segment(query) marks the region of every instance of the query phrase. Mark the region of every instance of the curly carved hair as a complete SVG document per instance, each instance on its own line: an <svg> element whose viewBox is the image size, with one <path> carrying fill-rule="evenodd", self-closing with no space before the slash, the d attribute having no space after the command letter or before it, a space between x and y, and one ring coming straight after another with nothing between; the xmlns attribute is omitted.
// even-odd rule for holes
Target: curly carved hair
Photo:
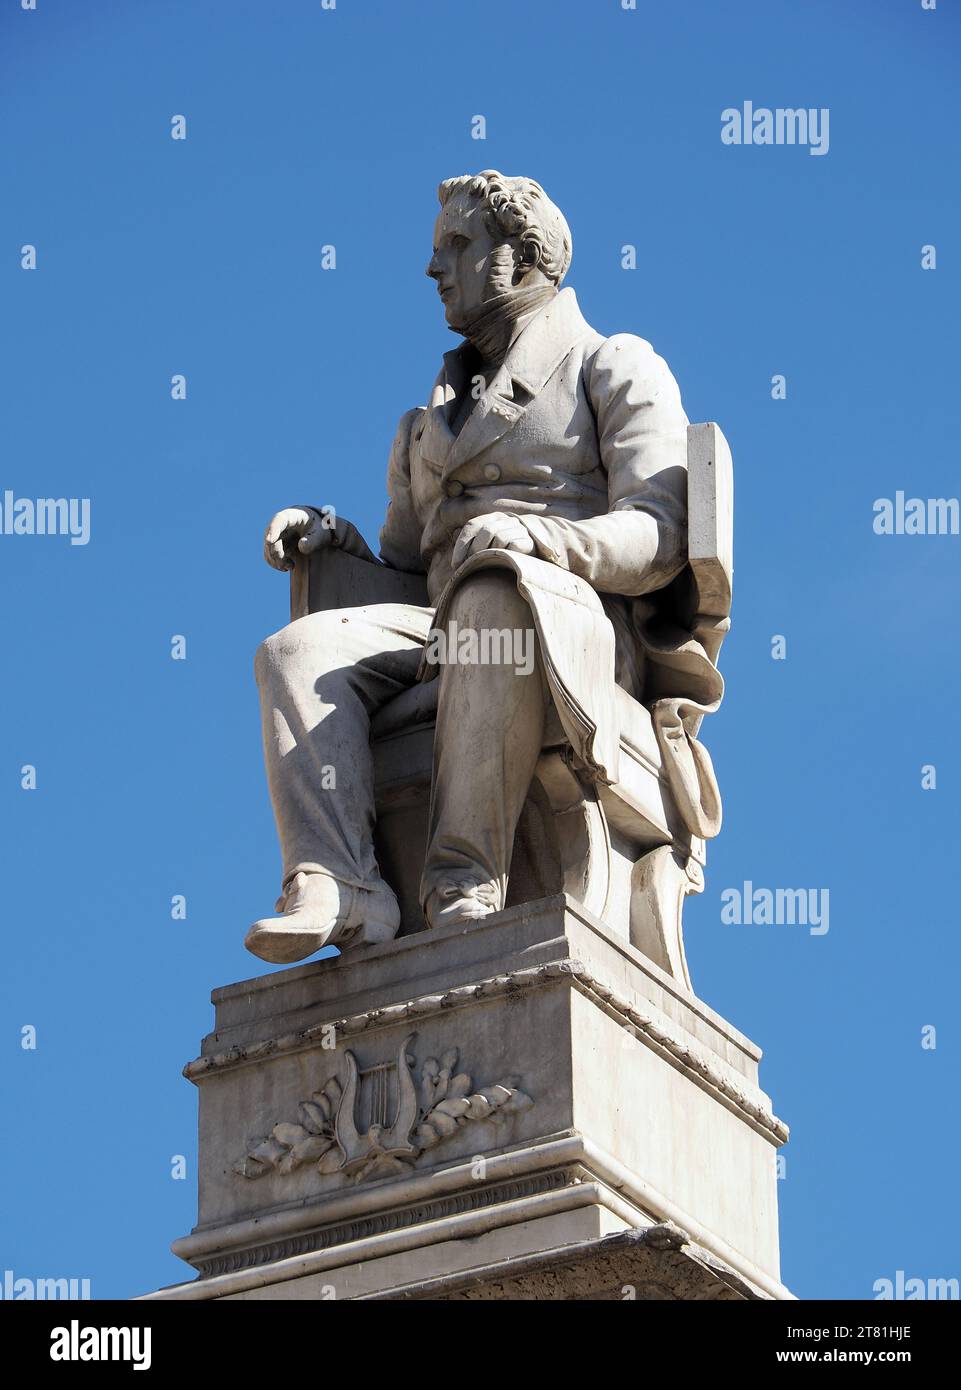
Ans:
<svg viewBox="0 0 961 1390"><path fill-rule="evenodd" d="M569 268L572 255L572 240L569 227L561 212L550 200L537 182L529 178L506 176L495 170L486 170L474 175L465 175L444 180L437 190L442 208L452 196L461 193L482 199L485 207L487 228L492 235L519 239L521 257L525 264L539 269L558 286Z"/></svg>

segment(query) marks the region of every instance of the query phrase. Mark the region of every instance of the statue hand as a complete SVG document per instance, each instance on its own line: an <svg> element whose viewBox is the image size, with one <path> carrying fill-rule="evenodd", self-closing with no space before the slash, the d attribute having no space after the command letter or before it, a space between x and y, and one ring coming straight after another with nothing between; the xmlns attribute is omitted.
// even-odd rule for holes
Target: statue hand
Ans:
<svg viewBox="0 0 961 1390"><path fill-rule="evenodd" d="M534 543L526 529L517 517L503 513L495 512L471 520L462 527L452 553L452 566L455 570L471 555L487 549L507 549L529 554L535 553Z"/></svg>
<svg viewBox="0 0 961 1390"><path fill-rule="evenodd" d="M313 508L295 507L282 510L273 517L266 530L264 544L264 558L270 566L283 572L293 568L294 561L291 552L295 547L303 555L309 554L324 545L330 544L334 535L333 529L325 525L323 516Z"/></svg>

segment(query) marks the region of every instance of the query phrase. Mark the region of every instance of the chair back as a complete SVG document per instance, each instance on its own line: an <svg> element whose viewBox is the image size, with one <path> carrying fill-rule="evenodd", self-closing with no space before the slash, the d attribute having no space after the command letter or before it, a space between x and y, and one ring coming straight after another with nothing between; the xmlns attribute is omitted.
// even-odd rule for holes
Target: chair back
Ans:
<svg viewBox="0 0 961 1390"><path fill-rule="evenodd" d="M715 664L722 641L730 627L733 572L733 467L730 449L717 423L690 424L687 434L688 468L688 559L696 590L696 612L692 631Z"/></svg>

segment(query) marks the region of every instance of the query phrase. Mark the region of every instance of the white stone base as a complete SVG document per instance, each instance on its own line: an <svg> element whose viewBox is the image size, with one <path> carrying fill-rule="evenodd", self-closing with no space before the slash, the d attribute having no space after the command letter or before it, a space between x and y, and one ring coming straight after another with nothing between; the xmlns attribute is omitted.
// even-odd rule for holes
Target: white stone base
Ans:
<svg viewBox="0 0 961 1390"><path fill-rule="evenodd" d="M217 1026L186 1073L200 1088L200 1221L174 1248L202 1277L148 1296L162 1299L310 1298L790 1298L779 1281L775 1154L787 1133L757 1083L758 1051L746 1038L573 901L562 896L509 909L471 928L424 933L216 990ZM430 1093L455 1095L448 1120L425 1098L422 1075L442 1069L445 1057L462 1084ZM410 1126L394 1121L403 1111L408 1072L418 1089L419 1112ZM358 1074L353 1106L340 1092ZM317 1104L334 1114L326 1130Z"/></svg>

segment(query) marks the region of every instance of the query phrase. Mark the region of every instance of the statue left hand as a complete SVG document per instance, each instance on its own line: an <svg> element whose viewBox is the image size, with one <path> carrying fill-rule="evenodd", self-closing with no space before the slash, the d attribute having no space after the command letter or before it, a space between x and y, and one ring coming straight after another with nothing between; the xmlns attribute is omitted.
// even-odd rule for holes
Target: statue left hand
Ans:
<svg viewBox="0 0 961 1390"><path fill-rule="evenodd" d="M533 554L535 550L534 542L518 517L503 513L495 512L471 520L462 527L452 553L452 567L455 571L471 555L487 549L502 549L513 550L527 554Z"/></svg>

